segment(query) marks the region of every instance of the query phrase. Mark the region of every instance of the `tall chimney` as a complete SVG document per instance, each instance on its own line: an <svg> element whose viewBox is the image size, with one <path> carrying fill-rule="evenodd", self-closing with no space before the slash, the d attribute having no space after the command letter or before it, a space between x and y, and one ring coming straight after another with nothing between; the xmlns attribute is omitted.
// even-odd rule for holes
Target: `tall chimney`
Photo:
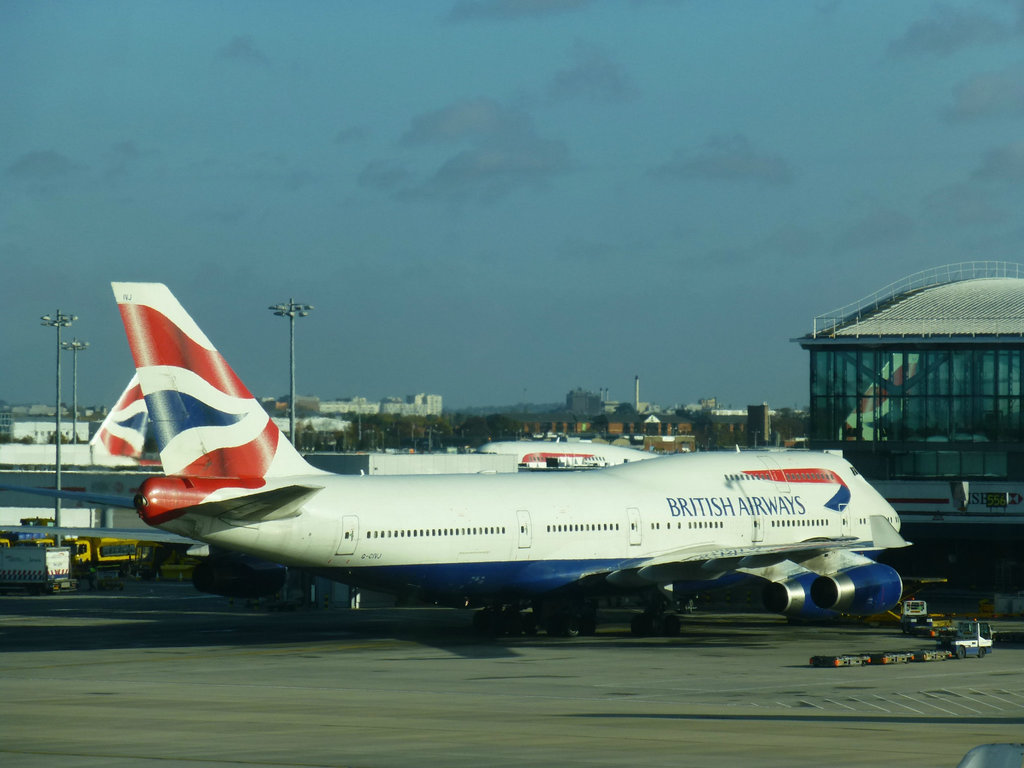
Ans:
<svg viewBox="0 0 1024 768"><path fill-rule="evenodd" d="M635 401L634 406L637 413L639 413L640 399L640 392L639 377L637 374L635 377Z"/></svg>

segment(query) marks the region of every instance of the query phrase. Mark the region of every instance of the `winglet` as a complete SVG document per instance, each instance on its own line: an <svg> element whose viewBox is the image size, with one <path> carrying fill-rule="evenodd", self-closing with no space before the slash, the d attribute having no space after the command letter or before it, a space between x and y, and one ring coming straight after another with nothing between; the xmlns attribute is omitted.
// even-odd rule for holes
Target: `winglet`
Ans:
<svg viewBox="0 0 1024 768"><path fill-rule="evenodd" d="M872 537L872 543L875 547L889 549L911 546L911 543L902 538L902 537L885 517L880 515L874 515L869 517Z"/></svg>

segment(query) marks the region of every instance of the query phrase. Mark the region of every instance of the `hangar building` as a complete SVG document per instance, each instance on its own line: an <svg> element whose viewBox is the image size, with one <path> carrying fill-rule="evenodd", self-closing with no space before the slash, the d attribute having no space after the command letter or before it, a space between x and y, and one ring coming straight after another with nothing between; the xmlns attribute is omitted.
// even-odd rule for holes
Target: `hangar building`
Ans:
<svg viewBox="0 0 1024 768"><path fill-rule="evenodd" d="M905 574L947 577L952 584L1009 590L1024 588L1024 265L995 262L967 262L914 274L855 304L815 318L811 333L794 340L810 352L810 448L841 450L847 459L883 493L901 515L905 537L916 544L887 558Z"/></svg>

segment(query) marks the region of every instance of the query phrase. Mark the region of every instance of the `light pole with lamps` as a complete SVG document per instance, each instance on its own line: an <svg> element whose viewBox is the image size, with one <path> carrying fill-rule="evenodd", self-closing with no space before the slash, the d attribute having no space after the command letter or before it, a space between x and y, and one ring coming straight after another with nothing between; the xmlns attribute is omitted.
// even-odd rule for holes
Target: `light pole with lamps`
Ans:
<svg viewBox="0 0 1024 768"><path fill-rule="evenodd" d="M77 399L77 356L78 352L86 350L89 346L88 342L79 341L76 336L71 342L63 342L61 348L67 351L71 351L73 356L73 421L72 444L77 444L77 414L78 410Z"/></svg>
<svg viewBox="0 0 1024 768"><path fill-rule="evenodd" d="M295 318L308 316L313 309L313 305L295 303L290 297L288 304L283 303L269 306L269 308L275 315L289 317L290 329L290 390L289 413L289 436L293 445L298 447L295 430L295 399L296 395L295 384Z"/></svg>
<svg viewBox="0 0 1024 768"><path fill-rule="evenodd" d="M56 390L56 430L55 441L56 445L55 468L55 486L59 495L61 488L61 353L62 349L61 334L61 329L72 325L77 320L77 316L61 313L59 308L54 316L46 315L40 317L42 325L56 328L57 333ZM55 516L54 524L59 528L62 524L61 515L61 500L58 494L55 498L54 506ZM58 547L61 542L61 537L58 533L56 540Z"/></svg>

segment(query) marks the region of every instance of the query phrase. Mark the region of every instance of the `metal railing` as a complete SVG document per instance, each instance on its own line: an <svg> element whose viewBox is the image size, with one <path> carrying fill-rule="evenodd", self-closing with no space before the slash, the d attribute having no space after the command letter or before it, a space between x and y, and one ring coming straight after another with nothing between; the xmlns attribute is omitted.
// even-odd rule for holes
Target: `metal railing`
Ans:
<svg viewBox="0 0 1024 768"><path fill-rule="evenodd" d="M837 329L862 318L864 314L872 312L909 294L931 287L973 279L1024 278L1024 265L1014 263L993 261L973 261L956 263L917 272L901 279L858 301L815 317L813 323L812 338L833 335Z"/></svg>

